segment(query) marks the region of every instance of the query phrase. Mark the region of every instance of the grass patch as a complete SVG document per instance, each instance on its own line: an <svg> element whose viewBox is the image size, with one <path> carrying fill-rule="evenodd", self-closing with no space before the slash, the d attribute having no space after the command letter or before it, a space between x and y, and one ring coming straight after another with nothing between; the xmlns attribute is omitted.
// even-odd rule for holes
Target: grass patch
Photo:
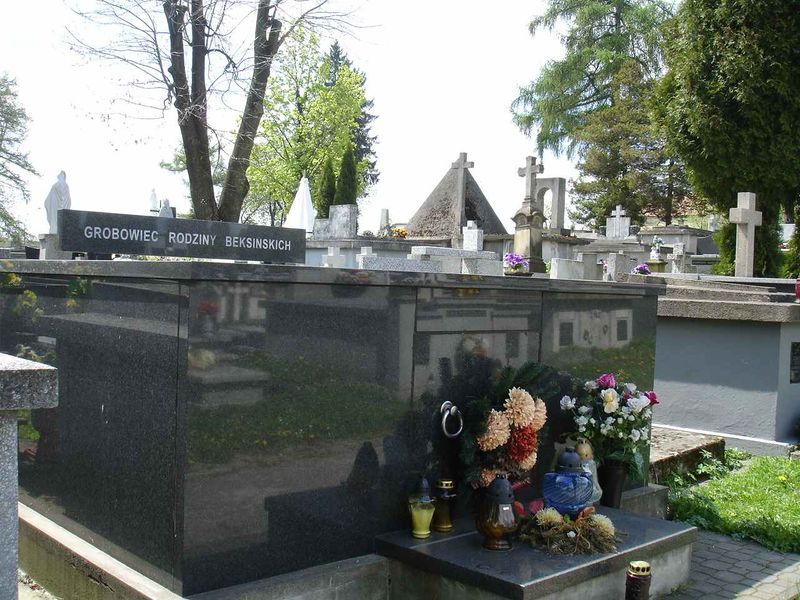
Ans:
<svg viewBox="0 0 800 600"><path fill-rule="evenodd" d="M783 457L754 457L744 468L736 470L736 463L741 464L742 453L732 454L730 460L726 451L726 461L705 459L697 471L711 478L706 483L695 485L698 476L674 476L670 481L670 507L675 518L705 529L741 538L749 538L771 549L782 552L800 552L800 462Z"/></svg>

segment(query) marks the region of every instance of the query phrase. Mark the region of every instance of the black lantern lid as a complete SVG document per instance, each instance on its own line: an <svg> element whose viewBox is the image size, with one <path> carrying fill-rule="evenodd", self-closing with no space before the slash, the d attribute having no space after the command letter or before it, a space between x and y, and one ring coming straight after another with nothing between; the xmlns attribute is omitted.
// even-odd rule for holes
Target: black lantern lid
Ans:
<svg viewBox="0 0 800 600"><path fill-rule="evenodd" d="M498 477L492 482L488 488L487 493L489 500L494 504L513 504L514 500L514 496L511 483L506 478Z"/></svg>
<svg viewBox="0 0 800 600"><path fill-rule="evenodd" d="M581 463L581 459L573 447L568 447L558 456L557 467L557 471L562 472L581 472L583 471Z"/></svg>

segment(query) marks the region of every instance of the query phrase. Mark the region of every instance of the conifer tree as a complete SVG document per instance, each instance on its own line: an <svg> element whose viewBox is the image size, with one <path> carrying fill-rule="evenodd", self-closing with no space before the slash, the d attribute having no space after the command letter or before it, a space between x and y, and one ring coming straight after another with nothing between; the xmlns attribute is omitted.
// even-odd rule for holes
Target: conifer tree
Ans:
<svg viewBox="0 0 800 600"><path fill-rule="evenodd" d="M358 193L357 176L355 161L352 146L348 146L343 157L340 172L336 182L336 190L333 204L339 205L344 204L356 204L356 201Z"/></svg>
<svg viewBox="0 0 800 600"><path fill-rule="evenodd" d="M317 196L317 218L328 218L329 214L329 208L334 202L336 190L336 180L333 168L333 163L331 157L328 157L324 165L322 174L319 180L319 184Z"/></svg>

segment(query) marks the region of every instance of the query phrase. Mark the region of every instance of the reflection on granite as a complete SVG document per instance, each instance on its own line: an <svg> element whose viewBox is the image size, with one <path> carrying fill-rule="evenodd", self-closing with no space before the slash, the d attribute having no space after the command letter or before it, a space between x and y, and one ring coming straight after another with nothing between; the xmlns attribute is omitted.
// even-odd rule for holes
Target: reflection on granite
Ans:
<svg viewBox="0 0 800 600"><path fill-rule="evenodd" d="M434 533L428 540L416 540L406 530L382 535L376 539L376 552L434 574L440 575L510 598L540 597L561 592L593 577L625 568L630 560L645 560L671 549L690 545L696 537L696 528L681 523L645 517L602 507L599 512L611 518L622 541L618 545L617 552L605 555L586 555L556 556L518 541L508 553L482 549L482 536L475 531L473 522L465 519L458 521L453 534Z"/></svg>
<svg viewBox="0 0 800 600"><path fill-rule="evenodd" d="M438 409L444 399L459 404L484 393L502 368L539 360L579 371L590 358L592 369L612 369L655 335L655 289L643 285L618 286L542 280L203 263L0 261L0 350L58 366L61 396L59 408L27 415L20 428L20 478L26 503L177 593L187 595L372 552L374 536L407 526L406 496L421 472L433 478L454 473L456 445L440 435ZM566 428L556 402L572 382L568 376L556 373L547 429L540 433L540 458L534 482L548 469L556 435ZM564 312L584 313L571 321L574 327L593 322L584 344L554 345L569 340ZM644 370L652 381L652 355L644 353Z"/></svg>
<svg viewBox="0 0 800 600"><path fill-rule="evenodd" d="M175 442L178 287L175 283L55 277L25 277L17 281L6 278L0 282L0 347L2 351L58 366L59 407L35 412L20 427L20 472L21 498L35 509L80 536L90 529L95 545L110 552L119 545L140 558L133 565L149 576L172 587L176 574L174 507L177 499Z"/></svg>
<svg viewBox="0 0 800 600"><path fill-rule="evenodd" d="M408 438L415 290L407 288L232 283L189 285L188 327L187 446L188 463L184 495L184 593L189 594L371 552L374 534L403 526L405 489L413 480L407 472Z"/></svg>

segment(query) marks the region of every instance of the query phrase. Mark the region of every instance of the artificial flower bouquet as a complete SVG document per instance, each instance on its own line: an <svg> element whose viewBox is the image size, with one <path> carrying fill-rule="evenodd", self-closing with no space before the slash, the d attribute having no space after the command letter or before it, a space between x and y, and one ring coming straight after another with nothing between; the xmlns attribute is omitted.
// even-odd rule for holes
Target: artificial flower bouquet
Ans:
<svg viewBox="0 0 800 600"><path fill-rule="evenodd" d="M529 267L529 261L519 254L511 252L513 253L505 253L503 261L506 272L513 273L518 273L526 271Z"/></svg>
<svg viewBox="0 0 800 600"><path fill-rule="evenodd" d="M639 477L643 476L644 464L642 451L650 442L649 438L652 415L652 406L659 403L653 391L639 391L634 383L618 383L613 373L605 373L594 380L585 382L583 393L575 397L564 396L561 401L561 409L572 413L577 432L590 441L595 453L595 458L601 463L608 461L619 461L627 464L631 473Z"/></svg>
<svg viewBox="0 0 800 600"><path fill-rule="evenodd" d="M543 367L530 363L518 371L507 369L501 375L493 391L482 398L466 403L464 410L464 431L461 437L460 459L464 480L474 488L488 487L497 477L504 477L513 482L526 482L537 460L538 435L547 420L547 412L544 400L535 397L525 389L529 375L543 373Z"/></svg>

